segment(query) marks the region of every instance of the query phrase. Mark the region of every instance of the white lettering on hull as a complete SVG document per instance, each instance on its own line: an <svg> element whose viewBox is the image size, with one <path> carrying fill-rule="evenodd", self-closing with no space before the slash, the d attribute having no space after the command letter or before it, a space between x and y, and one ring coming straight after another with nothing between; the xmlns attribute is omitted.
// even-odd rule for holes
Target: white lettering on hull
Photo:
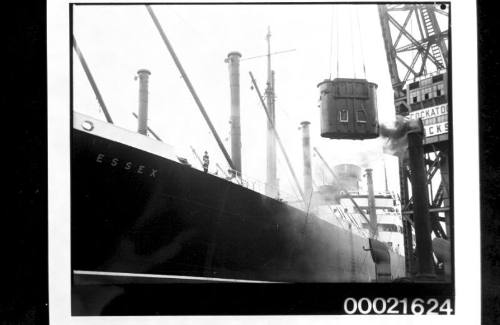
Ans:
<svg viewBox="0 0 500 325"><path fill-rule="evenodd" d="M152 168L148 168L144 165L135 163L131 161L124 161L122 162L119 158L115 157L109 158L103 153L99 153L96 157L96 162L100 164L109 164L109 166L116 168L120 168L134 172L138 174L145 174L152 178L157 178L158 169Z"/></svg>

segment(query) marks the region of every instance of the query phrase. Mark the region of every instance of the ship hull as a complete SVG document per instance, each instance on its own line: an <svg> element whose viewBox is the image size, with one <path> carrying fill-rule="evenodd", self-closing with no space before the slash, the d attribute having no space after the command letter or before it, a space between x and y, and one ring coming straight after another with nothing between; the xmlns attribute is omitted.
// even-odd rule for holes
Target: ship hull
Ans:
<svg viewBox="0 0 500 325"><path fill-rule="evenodd" d="M71 241L73 280L74 287L83 284L94 274L104 282L116 277L107 275L124 275L118 278L143 279L146 274L148 280L183 282L221 280L275 282L370 282L376 280L376 268L370 251L365 249L370 246L368 240L288 205L213 175L202 172L185 164L139 149L129 144L102 137L97 132L74 128L72 132L72 178ZM400 255L391 264L391 277L404 276L399 266L403 264Z"/></svg>

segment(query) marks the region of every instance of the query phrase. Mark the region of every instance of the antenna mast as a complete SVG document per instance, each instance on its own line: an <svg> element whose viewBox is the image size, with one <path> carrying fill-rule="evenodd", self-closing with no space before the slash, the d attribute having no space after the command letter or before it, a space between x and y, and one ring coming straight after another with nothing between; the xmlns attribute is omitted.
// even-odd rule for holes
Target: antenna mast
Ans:
<svg viewBox="0 0 500 325"><path fill-rule="evenodd" d="M274 131L274 126L276 125L275 116L275 105L274 82L274 72L271 68L271 50L270 41L271 35L270 28L268 25L268 32L266 36L268 49L267 58L268 63L267 80L267 86L265 92L267 103L267 111L269 118L267 122L267 153L266 194L271 197L277 197L278 193L278 185L276 167L276 141Z"/></svg>
<svg viewBox="0 0 500 325"><path fill-rule="evenodd" d="M252 73L249 72L251 79L258 96L263 107L266 113L267 118L270 125L271 123L271 130L277 141L283 154L283 155L291 173L296 186L302 199L307 208L307 203L305 195L301 187L287 154L279 136L275 127L271 120L271 117L269 113L269 109L267 108L261 95L260 91L254 78ZM267 189L267 184L266 185L266 191Z"/></svg>

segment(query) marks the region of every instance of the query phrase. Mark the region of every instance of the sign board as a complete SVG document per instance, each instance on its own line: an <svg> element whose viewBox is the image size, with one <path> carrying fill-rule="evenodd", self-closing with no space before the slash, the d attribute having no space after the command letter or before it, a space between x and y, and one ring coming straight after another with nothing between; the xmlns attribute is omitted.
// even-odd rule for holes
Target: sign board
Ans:
<svg viewBox="0 0 500 325"><path fill-rule="evenodd" d="M409 118L414 119L421 118L425 129L426 138L427 137L448 133L448 104L446 103L440 105L434 106L419 110L413 111L409 114Z"/></svg>

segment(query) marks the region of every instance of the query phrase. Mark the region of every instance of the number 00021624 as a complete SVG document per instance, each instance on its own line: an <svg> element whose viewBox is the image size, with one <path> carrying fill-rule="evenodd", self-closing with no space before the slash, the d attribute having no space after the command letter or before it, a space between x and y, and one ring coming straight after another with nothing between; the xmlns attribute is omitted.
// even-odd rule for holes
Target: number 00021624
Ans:
<svg viewBox="0 0 500 325"><path fill-rule="evenodd" d="M437 314L449 315L453 313L451 301L449 298L440 303L438 299L434 298L430 298L426 300L421 298L415 298L410 300L407 298L399 299L394 297L386 298L376 297L378 298L366 298L366 297L357 299L351 297L344 300L344 312L347 314L416 314L414 315L430 314L439 315Z"/></svg>

